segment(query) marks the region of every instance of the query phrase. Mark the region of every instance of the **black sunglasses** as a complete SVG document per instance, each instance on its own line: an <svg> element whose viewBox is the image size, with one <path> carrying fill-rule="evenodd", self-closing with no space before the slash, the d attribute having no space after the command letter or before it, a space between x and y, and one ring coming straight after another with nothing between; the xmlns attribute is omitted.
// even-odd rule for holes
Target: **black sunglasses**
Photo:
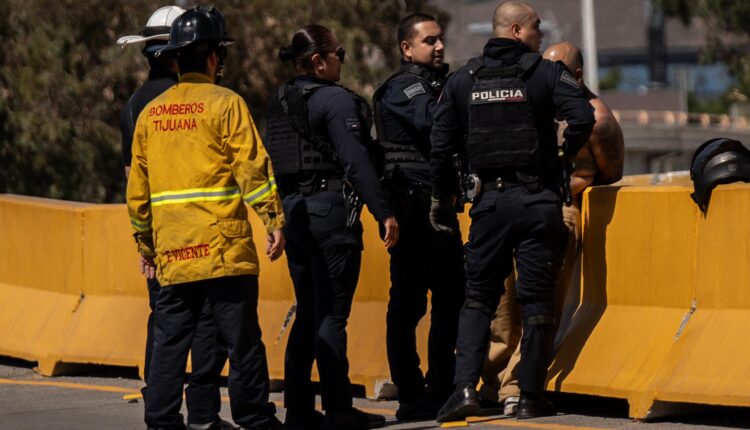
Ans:
<svg viewBox="0 0 750 430"><path fill-rule="evenodd" d="M343 63L345 58L346 50L342 47L341 47L334 51L326 51L325 54L331 53L335 53L341 63Z"/></svg>

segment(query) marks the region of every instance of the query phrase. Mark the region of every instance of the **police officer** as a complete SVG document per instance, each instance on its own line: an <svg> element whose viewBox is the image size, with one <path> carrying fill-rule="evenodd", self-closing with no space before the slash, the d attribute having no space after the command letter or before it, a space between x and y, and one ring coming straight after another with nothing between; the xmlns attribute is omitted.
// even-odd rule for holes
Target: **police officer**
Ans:
<svg viewBox="0 0 750 430"><path fill-rule="evenodd" d="M397 33L402 59L400 68L377 89L373 98L377 131L384 154L385 182L393 199L401 231L399 243L389 250L391 257L391 285L387 319L387 348L391 376L398 389L399 406L395 417L400 420L434 419L438 409L452 392L455 363L455 350L459 310L464 298L463 246L458 225L454 224L452 234L439 233L432 228L429 221L430 199L429 159L430 155L430 134L436 104L445 82L448 65L444 63L443 29L431 15L416 13L401 19ZM432 304L426 375L420 369L420 358L417 353L415 332L418 322L426 313L428 290L432 291Z"/></svg>
<svg viewBox="0 0 750 430"><path fill-rule="evenodd" d="M564 135L572 155L587 141L594 123L593 111L577 82L563 64L544 61L538 53L543 35L537 13L523 1L505 1L497 7L493 20L494 38L487 42L482 56L471 60L448 80L437 110L431 137L432 146L433 204L430 217L436 228L449 231L454 216L450 200L455 193L451 154L464 153L471 176L462 183L474 198L470 214L472 221L466 252L467 297L460 315L454 392L438 414L437 421L450 421L476 414L480 408L475 388L487 350L490 323L502 292L503 280L511 271L515 254L518 277L516 284L517 300L522 306L523 334L519 381L521 392L517 418L529 418L554 414L554 407L542 397L553 340L553 304L555 277L566 238L561 209L561 163L558 158L554 121L557 113L569 123Z"/></svg>
<svg viewBox="0 0 750 430"><path fill-rule="evenodd" d="M132 152L132 140L136 122L145 105L177 82L177 63L174 57L167 55L156 57L155 53L165 46L169 38L169 30L173 20L185 12L179 6L166 6L159 9L152 14L140 35L124 36L116 42L123 47L133 44L146 44L141 52L146 57L150 68L147 81L134 93L123 108L120 119L120 127L122 138L122 151L126 179L129 174ZM191 372L185 394L188 412L188 428L196 430L208 429L220 422L219 428L233 428L229 423L221 421L218 414L221 406L219 387L220 375L227 357L226 348L221 342L207 301L196 328L196 332L191 347ZM144 379L148 385L153 346L155 318L153 310L161 287L156 278L147 278L150 311L147 326L147 339L145 351Z"/></svg>
<svg viewBox="0 0 750 430"><path fill-rule="evenodd" d="M561 42L548 47L542 57L554 62L561 61L575 78L593 109L596 122L592 130L589 140L579 151L575 157L575 168L570 179L572 205L563 207L563 219L568 232L568 240L562 265L557 278L553 311L556 332L555 341L556 346L564 338L578 302L573 300L573 306L566 306L566 296L570 287L577 284L576 279L580 279L580 272L575 269L581 248L580 201L584 190L591 185L608 185L620 180L623 172L624 150L624 140L621 128L613 113L602 99L588 89L583 82L583 57L579 48L569 42ZM498 316L492 323L490 351L483 370L481 396L484 400L488 398L503 401L505 415L515 415L520 394L517 378L517 368L520 357L519 342L522 331L516 303L512 291L514 278L512 274L506 282L506 293L502 296L497 311Z"/></svg>
<svg viewBox="0 0 750 430"><path fill-rule="evenodd" d="M146 262L147 276L156 274L162 287L156 300L156 330L150 377L145 392L145 420L149 428L184 429L180 412L183 378L189 348L204 305L207 299L221 335L228 347L230 367L228 385L233 419L244 428L261 430L282 428L269 401L269 385L266 358L257 315L258 285L258 256L252 239L246 204L252 206L265 224L268 235L267 257L274 260L283 252L283 212L268 159L245 103L238 94L214 84L222 69L227 45L233 41L226 36L221 14L216 9L199 7L187 11L172 23L168 46L158 52L176 56L181 74L180 81L146 105L137 121L133 141L133 157L127 192L128 209L140 252Z"/></svg>
<svg viewBox="0 0 750 430"><path fill-rule="evenodd" d="M272 160L288 223L285 229L287 258L297 300L296 315L287 346L285 364L285 405L287 409L285 425L287 429L304 429L353 430L380 427L386 422L383 416L366 413L352 407L352 391L348 373L346 326L359 274L362 245L362 228L358 218L362 198L375 218L383 225L385 246L392 247L398 241L398 225L381 187L370 157L372 146L369 133L371 122L369 107L363 99L337 84L346 52L332 31L320 25L308 25L294 33L291 45L280 50L281 61L294 61L297 76L274 92L268 106L265 142ZM324 417L315 411L315 390L310 378L313 362L317 360Z"/></svg>

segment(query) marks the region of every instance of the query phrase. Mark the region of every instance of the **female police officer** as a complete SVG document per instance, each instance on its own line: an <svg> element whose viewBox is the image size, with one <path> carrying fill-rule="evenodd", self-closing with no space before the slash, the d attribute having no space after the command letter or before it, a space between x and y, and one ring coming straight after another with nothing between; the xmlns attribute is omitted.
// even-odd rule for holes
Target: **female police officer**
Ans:
<svg viewBox="0 0 750 430"><path fill-rule="evenodd" d="M385 421L383 416L368 414L353 408L346 353L346 325L360 269L362 244L362 229L358 217L362 198L375 218L383 225L385 246L392 247L398 239L398 225L386 200L369 155L372 143L369 135L371 120L369 107L363 99L337 84L345 53L332 30L319 25L308 25L294 33L291 45L280 50L281 61L294 61L297 76L277 90L270 100L267 113L268 124L265 143L271 157L287 220L285 233L287 237L286 252L297 301L296 316L287 347L285 363L285 405L287 409L286 428L362 430L382 426ZM314 388L310 378L314 359L318 365L323 408L326 412L325 419L314 410Z"/></svg>

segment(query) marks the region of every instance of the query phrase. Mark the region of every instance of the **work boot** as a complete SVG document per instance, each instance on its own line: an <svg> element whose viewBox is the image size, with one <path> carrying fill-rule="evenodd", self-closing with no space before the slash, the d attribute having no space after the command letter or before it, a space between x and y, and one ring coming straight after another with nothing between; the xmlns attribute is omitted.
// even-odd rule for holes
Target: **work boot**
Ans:
<svg viewBox="0 0 750 430"><path fill-rule="evenodd" d="M480 412L481 408L477 392L473 385L464 385L457 389L449 398L437 414L437 422L443 422L458 421L463 420L468 416L475 416Z"/></svg>
<svg viewBox="0 0 750 430"><path fill-rule="evenodd" d="M382 427L385 425L385 417L380 415L372 414L364 412L352 407L344 411L338 411L326 412L324 421L322 426L322 430L364 430Z"/></svg>
<svg viewBox="0 0 750 430"><path fill-rule="evenodd" d="M556 415L556 410L553 404L540 395L530 396L522 394L519 401L516 417L518 419L527 419L548 416L552 416Z"/></svg>
<svg viewBox="0 0 750 430"><path fill-rule="evenodd" d="M284 430L321 430L325 417L321 412L314 410L303 413L296 413L293 411L287 410L284 426Z"/></svg>

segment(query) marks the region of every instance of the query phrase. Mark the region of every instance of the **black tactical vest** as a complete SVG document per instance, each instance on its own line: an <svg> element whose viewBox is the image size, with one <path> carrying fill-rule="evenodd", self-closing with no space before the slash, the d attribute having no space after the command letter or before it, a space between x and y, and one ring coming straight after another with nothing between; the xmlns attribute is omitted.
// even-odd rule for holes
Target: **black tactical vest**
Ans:
<svg viewBox="0 0 750 430"><path fill-rule="evenodd" d="M518 63L508 66L491 68L484 65L483 56L470 59L466 66L475 81L469 96L468 132L466 138L467 156L470 170L477 173L511 169L515 170L540 167L541 163L538 134L531 104L528 98L524 79L542 58L539 54L527 53L522 55Z"/></svg>
<svg viewBox="0 0 750 430"><path fill-rule="evenodd" d="M390 81L400 75L407 73L415 76L425 83L430 90L439 96L446 79L436 72L412 63L403 63L401 67L377 87L373 95L373 104L375 125L378 138L377 144L382 152L383 163L386 170L393 169L397 164L404 168L429 170L429 165L425 156L410 142L390 142L385 140L382 118L382 98L384 90Z"/></svg>
<svg viewBox="0 0 750 430"><path fill-rule="evenodd" d="M326 172L343 172L341 165L336 161L337 157L335 151L327 137L314 134L309 123L307 107L307 101L313 92L325 84L311 83L304 86L301 91L290 81L280 87L270 100L267 110L267 129L264 145L269 154L276 175L287 175Z"/></svg>

